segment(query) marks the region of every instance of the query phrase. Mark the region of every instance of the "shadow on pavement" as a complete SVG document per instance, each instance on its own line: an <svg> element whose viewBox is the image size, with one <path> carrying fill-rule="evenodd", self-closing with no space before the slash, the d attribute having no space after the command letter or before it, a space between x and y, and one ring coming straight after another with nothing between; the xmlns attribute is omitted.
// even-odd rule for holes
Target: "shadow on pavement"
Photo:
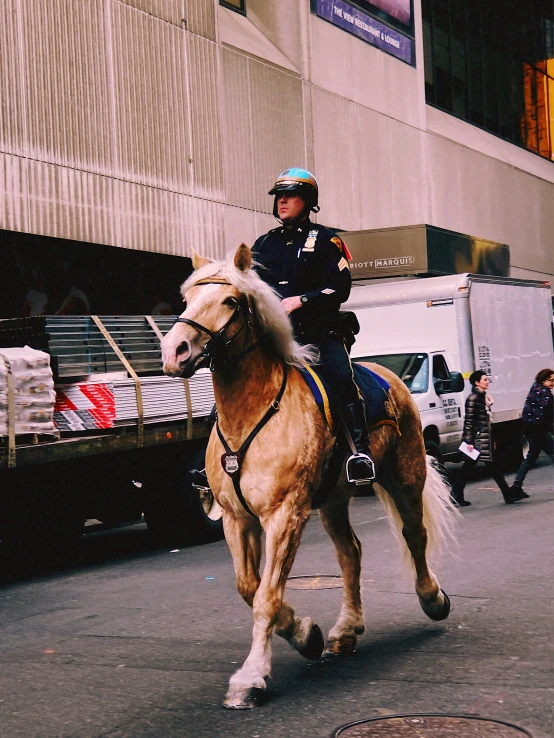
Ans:
<svg viewBox="0 0 554 738"><path fill-rule="evenodd" d="M326 655L317 661L309 662L300 661L292 665L288 661L285 667L275 666L273 678L269 683L267 699L271 701L283 699L289 699L305 690L309 695L316 681L324 680L322 687L326 690L332 690L334 682L338 681L342 684L347 680L356 683L362 674L365 681L383 680L384 671L389 671L397 677L397 659L405 660L407 652L431 649L434 642L444 636L445 628L441 626L423 628L414 624L412 628L406 628L394 634L374 634L369 638L365 637L353 654L349 656Z"/></svg>

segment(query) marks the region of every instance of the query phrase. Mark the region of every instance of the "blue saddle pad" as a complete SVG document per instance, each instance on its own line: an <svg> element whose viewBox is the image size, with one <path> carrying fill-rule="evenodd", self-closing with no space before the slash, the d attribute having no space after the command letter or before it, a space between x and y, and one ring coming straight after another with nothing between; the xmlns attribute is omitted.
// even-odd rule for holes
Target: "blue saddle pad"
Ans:
<svg viewBox="0 0 554 738"><path fill-rule="evenodd" d="M384 378L369 369L353 362L353 370L356 383L360 390L365 404L367 421L369 428L385 420L395 420L387 410L387 402L390 385ZM314 367L304 367L300 370L312 392L317 403L329 426L333 431L337 413L338 395L328 383Z"/></svg>
<svg viewBox="0 0 554 738"><path fill-rule="evenodd" d="M376 373L365 367L354 362L352 363L355 381L359 388L365 403L368 426L371 426L383 420L392 419L386 407L390 385L385 379Z"/></svg>

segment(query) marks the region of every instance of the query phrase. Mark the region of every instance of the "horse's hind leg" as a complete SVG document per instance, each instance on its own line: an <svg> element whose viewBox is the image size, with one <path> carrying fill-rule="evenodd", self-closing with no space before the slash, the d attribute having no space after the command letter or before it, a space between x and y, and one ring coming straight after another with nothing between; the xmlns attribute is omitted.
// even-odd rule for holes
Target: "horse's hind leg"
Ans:
<svg viewBox="0 0 554 738"><path fill-rule="evenodd" d="M333 540L342 572L344 586L343 599L339 616L335 624L330 630L326 648L327 652L337 654L349 654L353 652L357 642L357 636L363 633L364 625L360 589L361 557L361 545L350 524L348 510L349 503L345 502L333 507L320 509L320 517L327 532Z"/></svg>
<svg viewBox="0 0 554 738"><path fill-rule="evenodd" d="M450 603L447 595L441 590L437 578L429 568L427 557L428 531L423 521L424 513L424 486L428 487L427 516L427 525L431 526L433 535L439 539L441 535L441 521L445 520L449 513L447 498L449 493L437 471L426 462L425 455L416 448L400 448L402 459L398 450L395 470L390 467L384 472L382 482L388 494L394 502L394 507L381 495L389 516L393 523L397 523L407 546L416 577L416 589L422 609L429 618L438 621L446 618L450 610ZM406 445L406 436L399 442L399 447Z"/></svg>
<svg viewBox="0 0 554 738"><path fill-rule="evenodd" d="M286 583L309 511L301 511L284 502L265 523L266 543L266 560L262 578L253 600L254 625L252 647L244 664L231 678L224 706L233 709L247 709L256 706L261 701L266 685L265 679L269 675L271 666L271 636L274 627L296 648L302 652L302 648L310 648L313 659L322 654L323 640L320 635L320 646L311 642L317 634L311 621L296 619L292 607L282 600Z"/></svg>
<svg viewBox="0 0 554 738"><path fill-rule="evenodd" d="M324 639L321 630L317 624L308 616L301 618L295 616L295 612L289 603L283 600L275 627L276 633L285 640L306 659L311 660L317 659L322 655L324 647Z"/></svg>

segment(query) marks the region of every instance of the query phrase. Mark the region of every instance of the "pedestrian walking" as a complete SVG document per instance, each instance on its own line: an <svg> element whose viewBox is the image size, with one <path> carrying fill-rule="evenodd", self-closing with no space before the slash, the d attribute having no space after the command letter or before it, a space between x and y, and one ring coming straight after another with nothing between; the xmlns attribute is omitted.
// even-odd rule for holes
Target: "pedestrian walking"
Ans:
<svg viewBox="0 0 554 738"><path fill-rule="evenodd" d="M346 469L348 481L358 484L370 483L376 476L370 450L364 404L354 378L339 314L340 305L348 299L351 287L351 275L348 261L351 257L345 244L335 232L311 221L310 212L319 212L317 180L309 171L299 168L290 168L280 174L268 194L274 197L273 214L281 225L257 239L253 247L253 254L261 278L281 296L283 306L290 317L297 341L304 344L315 344L318 348L322 372L339 392L346 411L344 419L357 451L347 461Z"/></svg>
<svg viewBox="0 0 554 738"><path fill-rule="evenodd" d="M516 500L528 498L530 496L522 490L523 482L528 472L535 464L541 452L544 451L554 463L554 438L553 433L554 411L554 398L552 391L554 384L554 369L542 369L537 374L534 382L526 398L522 415L523 425L523 434L529 442L529 449L526 457L521 464L516 474L511 490L513 496Z"/></svg>
<svg viewBox="0 0 554 738"><path fill-rule="evenodd" d="M472 390L465 403L465 414L463 434L463 440L467 445L467 452L472 453L475 449L479 451L479 456L475 458L467 457L460 470L452 491L453 503L461 508L472 504L464 498L464 489L471 472L478 462L483 462L497 484L502 494L506 504L513 504L514 500L508 484L494 459L494 443L492 437L492 425L491 421L493 400L487 391L490 380L484 371L478 370L470 375L469 379L472 386Z"/></svg>

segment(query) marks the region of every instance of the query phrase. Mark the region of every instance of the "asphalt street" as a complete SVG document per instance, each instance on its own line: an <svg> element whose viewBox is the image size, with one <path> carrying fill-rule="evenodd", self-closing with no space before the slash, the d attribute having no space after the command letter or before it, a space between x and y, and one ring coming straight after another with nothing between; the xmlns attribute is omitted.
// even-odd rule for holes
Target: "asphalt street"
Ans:
<svg viewBox="0 0 554 738"><path fill-rule="evenodd" d="M363 595L367 628L354 655L307 662L281 640L274 638L274 667L266 705L254 711L230 712L221 708L229 677L247 655L250 642L252 615L236 592L231 559L224 541L175 551L150 549L145 529L123 530L89 537L87 552L78 566L3 583L0 589L0 735L4 738L255 738L330 737L338 726L355 720L401 713L438 713L478 715L523 726L537 738L551 738L553 697L552 536L554 517L554 473L544 458L526 480L531 500L507 507L492 481L484 477L468 486L465 496L474 503L461 511L458 549L436 568L443 588L451 597L453 609L445 623L433 623L423 615L411 586L399 577L397 548L378 500L370 496L352 502L352 520L363 547ZM315 513L309 521L292 575L337 575L339 571L331 544ZM339 610L341 589L335 589L289 590L287 596L300 614L309 614L327 631Z"/></svg>

